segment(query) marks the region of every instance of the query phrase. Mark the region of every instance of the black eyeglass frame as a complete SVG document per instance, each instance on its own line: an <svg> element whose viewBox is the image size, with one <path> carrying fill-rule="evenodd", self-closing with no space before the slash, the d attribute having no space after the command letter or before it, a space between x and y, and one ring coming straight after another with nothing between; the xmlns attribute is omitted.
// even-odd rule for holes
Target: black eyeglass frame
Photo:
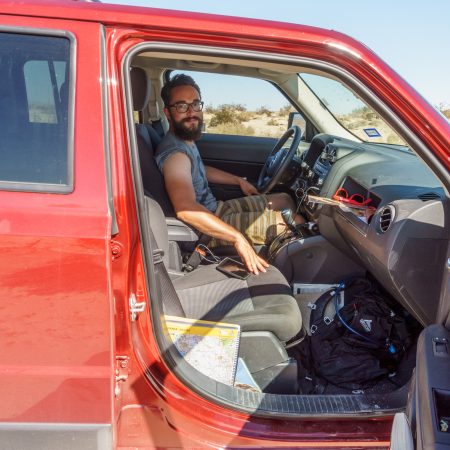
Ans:
<svg viewBox="0 0 450 450"><path fill-rule="evenodd" d="M177 113L184 113L188 112L189 108L192 108L193 111L196 112L202 111L204 106L204 102L199 100L195 100L191 103L183 102L179 102L169 105L166 106L169 108L176 108ZM198 104L195 107L194 104ZM182 107L182 110L180 110L180 107Z"/></svg>

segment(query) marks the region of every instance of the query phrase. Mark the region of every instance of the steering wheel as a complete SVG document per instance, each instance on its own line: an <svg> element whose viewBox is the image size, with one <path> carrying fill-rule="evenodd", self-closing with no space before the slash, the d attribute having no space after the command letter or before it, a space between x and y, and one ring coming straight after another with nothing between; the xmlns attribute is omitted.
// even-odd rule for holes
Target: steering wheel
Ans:
<svg viewBox="0 0 450 450"><path fill-rule="evenodd" d="M259 176L256 188L261 194L265 194L272 190L279 181L285 171L289 166L297 150L302 134L300 128L294 124L282 135L268 156L262 169ZM288 149L283 148L284 144L292 137L292 141Z"/></svg>

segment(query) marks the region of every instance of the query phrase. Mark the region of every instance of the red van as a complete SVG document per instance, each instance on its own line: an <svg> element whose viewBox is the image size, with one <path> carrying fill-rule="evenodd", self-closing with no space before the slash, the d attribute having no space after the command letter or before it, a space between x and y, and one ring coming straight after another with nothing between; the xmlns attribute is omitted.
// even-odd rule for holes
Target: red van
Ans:
<svg viewBox="0 0 450 450"><path fill-rule="evenodd" d="M219 448L450 449L450 175L450 123L367 47L337 32L293 24L76 1L32 0L0 3L0 243L1 351L0 374L0 447L4 449ZM204 162L253 181L261 192L286 192L307 220L307 226L285 232L263 251L271 266L268 273L243 279L227 277L209 260L187 273L184 263L200 236L174 216L152 154L168 127L160 92L167 78L178 72L191 74L203 89L205 132L197 144ZM362 389L330 380L322 389L301 388L308 376L296 349L312 340L311 314L323 292L356 275L372 281L408 327L408 344L396 369L374 385L362 380ZM232 372L239 363L249 382L238 384L216 378L228 369L219 357L206 363L207 350L197 366L171 340L170 322L192 324L229 324L235 335ZM230 185L210 186L219 200L243 195ZM367 329L379 319L375 316L363 323ZM326 314L330 323L340 320L337 314Z"/></svg>

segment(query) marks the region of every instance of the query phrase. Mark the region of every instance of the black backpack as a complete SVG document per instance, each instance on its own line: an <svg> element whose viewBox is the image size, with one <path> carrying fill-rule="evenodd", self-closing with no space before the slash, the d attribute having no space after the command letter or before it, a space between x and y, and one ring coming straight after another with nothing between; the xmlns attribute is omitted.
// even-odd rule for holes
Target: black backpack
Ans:
<svg viewBox="0 0 450 450"><path fill-rule="evenodd" d="M362 391L373 386L380 380L394 374L399 362L409 345L410 341L404 318L394 312L386 303L384 299L367 279L357 278L340 284L339 286L324 293L312 306L310 322L310 334L301 345L299 351L301 360L299 374L299 382L303 393L323 393L329 384L351 391ZM325 315L332 308L333 315ZM331 303L334 307L330 308Z"/></svg>

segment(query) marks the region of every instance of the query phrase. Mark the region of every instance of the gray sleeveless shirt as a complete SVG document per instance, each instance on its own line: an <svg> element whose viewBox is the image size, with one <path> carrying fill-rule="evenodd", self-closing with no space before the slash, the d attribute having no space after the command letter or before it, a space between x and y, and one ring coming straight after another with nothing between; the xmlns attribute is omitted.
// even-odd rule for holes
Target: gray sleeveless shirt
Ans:
<svg viewBox="0 0 450 450"><path fill-rule="evenodd" d="M196 201L201 204L213 213L217 208L217 201L213 195L207 181L205 168L197 147L194 142L188 143L180 139L169 131L158 146L154 156L159 169L163 174L163 167L166 160L172 155L178 152L184 153L190 158L191 164L191 173L193 185L196 196Z"/></svg>

